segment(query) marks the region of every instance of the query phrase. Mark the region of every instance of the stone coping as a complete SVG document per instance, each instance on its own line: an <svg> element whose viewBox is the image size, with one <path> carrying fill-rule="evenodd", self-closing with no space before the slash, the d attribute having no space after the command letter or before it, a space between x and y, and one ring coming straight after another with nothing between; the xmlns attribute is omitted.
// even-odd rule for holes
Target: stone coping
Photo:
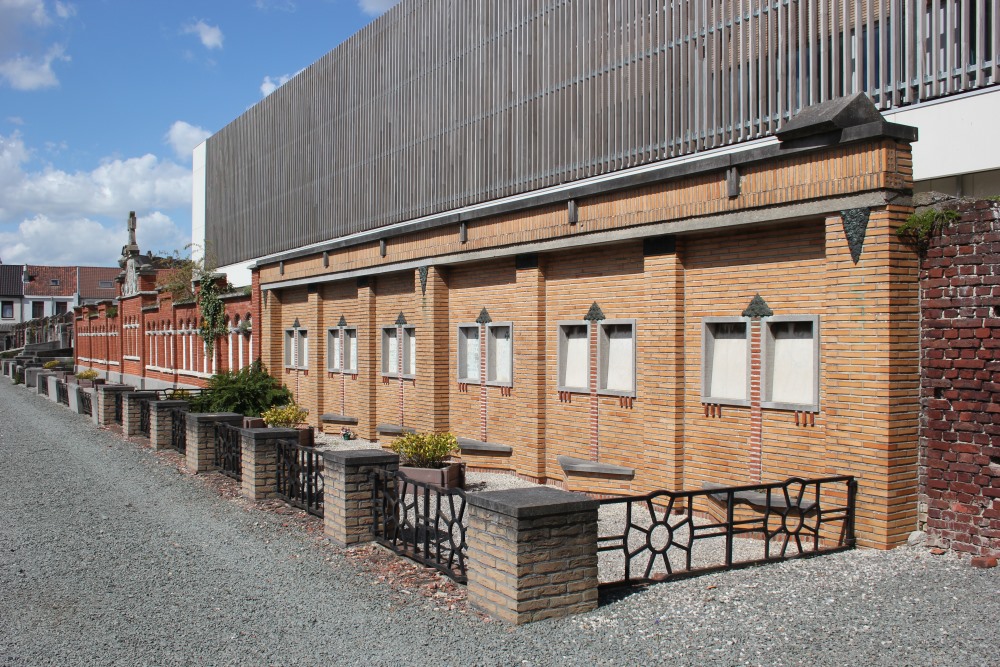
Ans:
<svg viewBox="0 0 1000 667"><path fill-rule="evenodd" d="M392 424L380 424L376 426L376 432L380 434L389 435L399 435L412 433L416 433L415 428Z"/></svg>
<svg viewBox="0 0 1000 667"><path fill-rule="evenodd" d="M242 424L243 415L238 413L196 413L188 412L188 421L202 422L219 421L238 421Z"/></svg>
<svg viewBox="0 0 1000 667"><path fill-rule="evenodd" d="M128 392L135 391L135 387L129 385L109 384L99 385L99 390L108 393Z"/></svg>
<svg viewBox="0 0 1000 667"><path fill-rule="evenodd" d="M293 428L277 427L266 427L262 428L246 428L240 429L243 433L256 440L283 439L290 439L298 442L299 435L299 431Z"/></svg>
<svg viewBox="0 0 1000 667"><path fill-rule="evenodd" d="M460 450L464 453L482 453L492 455L511 455L514 449L510 446L500 444L481 441L473 439L459 437L457 440Z"/></svg>
<svg viewBox="0 0 1000 667"><path fill-rule="evenodd" d="M189 402L185 400L169 399L161 400L150 401L151 406L156 406L160 408L167 408L180 407L188 404Z"/></svg>
<svg viewBox="0 0 1000 667"><path fill-rule="evenodd" d="M600 504L586 495L543 486L474 493L467 494L467 502L474 507L482 508L519 519L532 518L597 510Z"/></svg>
<svg viewBox="0 0 1000 667"><path fill-rule="evenodd" d="M331 450L323 451L324 460L337 464L359 466L370 465L391 464L398 463L399 459L399 455L392 453L387 453L379 450L367 449L361 449L359 450Z"/></svg>
<svg viewBox="0 0 1000 667"><path fill-rule="evenodd" d="M565 456L557 456L557 461L565 473L579 473L590 474L599 476L630 479L634 478L635 473L634 469L621 466L597 462Z"/></svg>
<svg viewBox="0 0 1000 667"><path fill-rule="evenodd" d="M321 421L324 423L333 424L354 425L358 425L358 418L349 416L332 413L326 413L321 416Z"/></svg>

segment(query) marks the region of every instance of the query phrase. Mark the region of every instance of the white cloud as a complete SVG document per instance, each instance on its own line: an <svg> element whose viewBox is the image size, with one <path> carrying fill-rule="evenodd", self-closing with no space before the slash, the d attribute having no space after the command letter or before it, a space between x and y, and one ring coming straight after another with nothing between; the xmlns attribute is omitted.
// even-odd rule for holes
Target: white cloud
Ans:
<svg viewBox="0 0 1000 667"><path fill-rule="evenodd" d="M25 122L24 119L18 116L9 116L6 120L11 124L19 126L23 126Z"/></svg>
<svg viewBox="0 0 1000 667"><path fill-rule="evenodd" d="M11 26L22 23L30 23L40 27L48 26L52 21L48 14L43 0L0 0L0 17L6 25Z"/></svg>
<svg viewBox="0 0 1000 667"><path fill-rule="evenodd" d="M217 26L211 26L201 19L195 23L184 25L183 30L184 34L197 34L203 46L208 49L222 49L224 37L221 29Z"/></svg>
<svg viewBox="0 0 1000 667"><path fill-rule="evenodd" d="M296 3L292 0L256 0L255 6L258 10L265 11L276 10L290 12L295 12L297 8Z"/></svg>
<svg viewBox="0 0 1000 667"><path fill-rule="evenodd" d="M54 7L56 15L63 20L70 18L76 15L76 9L74 5L56 0Z"/></svg>
<svg viewBox="0 0 1000 667"><path fill-rule="evenodd" d="M17 232L0 232L0 255L6 263L35 263L53 265L113 265L127 240L125 220L128 212L122 215L120 224L113 222L104 224L88 217L73 217L56 219L41 213L18 223ZM137 241L143 250L171 250L184 247L190 240L168 216L159 211L145 213L138 211Z"/></svg>
<svg viewBox="0 0 1000 667"><path fill-rule="evenodd" d="M63 46L55 43L44 56L36 57L19 55L0 63L0 78L4 79L11 87L17 90L35 90L57 86L59 82L51 66L56 61L69 62L70 58L66 56Z"/></svg>
<svg viewBox="0 0 1000 667"><path fill-rule="evenodd" d="M260 93L265 97L269 95L279 87L284 84L295 76L295 74L285 74L275 78L266 75L260 87Z"/></svg>
<svg viewBox="0 0 1000 667"><path fill-rule="evenodd" d="M184 160L190 160L193 149L207 139L212 133L200 127L178 120L172 124L165 138L166 143L170 145L177 157Z"/></svg>
<svg viewBox="0 0 1000 667"><path fill-rule="evenodd" d="M358 0L358 5L361 10L371 15L378 15L383 13L392 7L398 4L399 0Z"/></svg>

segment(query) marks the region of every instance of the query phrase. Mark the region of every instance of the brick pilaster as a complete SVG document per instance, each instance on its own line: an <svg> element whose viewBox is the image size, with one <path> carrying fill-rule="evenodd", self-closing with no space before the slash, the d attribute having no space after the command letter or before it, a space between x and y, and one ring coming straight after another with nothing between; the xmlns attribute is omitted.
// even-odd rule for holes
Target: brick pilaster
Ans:
<svg viewBox="0 0 1000 667"><path fill-rule="evenodd" d="M474 494L468 496L469 525L467 533L468 550L467 559L468 589L470 601L491 615L511 623L519 624L594 610L598 600L597 523L598 503L588 497L547 487L536 487Z"/></svg>
<svg viewBox="0 0 1000 667"><path fill-rule="evenodd" d="M336 545L344 547L372 541L372 483L368 474L375 468L398 470L399 456L376 450L357 450L353 451L324 451L324 532Z"/></svg>

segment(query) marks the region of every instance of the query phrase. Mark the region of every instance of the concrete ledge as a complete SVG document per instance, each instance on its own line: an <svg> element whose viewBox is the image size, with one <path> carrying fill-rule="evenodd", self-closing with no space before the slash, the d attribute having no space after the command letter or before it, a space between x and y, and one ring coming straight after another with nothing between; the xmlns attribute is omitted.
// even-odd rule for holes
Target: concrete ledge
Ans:
<svg viewBox="0 0 1000 667"><path fill-rule="evenodd" d="M784 494L778 489L772 491L770 503L767 502L767 493L759 491L740 491L734 493L734 504L743 503L759 509L767 508L781 510L793 507L807 513L814 510L815 502L804 500L800 503L787 503ZM727 503L728 494L724 492L710 494L712 499L723 504ZM706 490L725 489L726 485L709 482L704 482L701 487Z"/></svg>
<svg viewBox="0 0 1000 667"><path fill-rule="evenodd" d="M187 423L195 422L200 423L204 422L225 421L237 419L242 423L243 415L236 413L187 413Z"/></svg>
<svg viewBox="0 0 1000 667"><path fill-rule="evenodd" d="M579 473L612 478L632 479L635 475L634 469L615 465L602 463L565 456L558 456L557 461L565 473Z"/></svg>
<svg viewBox="0 0 1000 667"><path fill-rule="evenodd" d="M359 420L355 417L331 413L321 415L321 422L326 424L357 425Z"/></svg>
<svg viewBox="0 0 1000 667"><path fill-rule="evenodd" d="M332 451L323 451L324 460L342 465L355 466L367 466L399 463L399 455L392 453L386 453L378 450L366 449L360 450Z"/></svg>
<svg viewBox="0 0 1000 667"><path fill-rule="evenodd" d="M457 438L458 445L462 453L494 455L508 456L512 454L513 450L510 446L487 442L466 438Z"/></svg>
<svg viewBox="0 0 1000 667"><path fill-rule="evenodd" d="M598 510L599 503L583 494L565 491L545 486L503 490L467 494L467 501L470 505L518 519L532 518Z"/></svg>
<svg viewBox="0 0 1000 667"><path fill-rule="evenodd" d="M380 424L376 426L376 433L384 435L398 436L399 435L417 432L414 428L400 425L390 424Z"/></svg>
<svg viewBox="0 0 1000 667"><path fill-rule="evenodd" d="M150 401L150 406L160 408L172 408L186 406L189 402L185 400L179 400L168 399L164 400L156 400Z"/></svg>

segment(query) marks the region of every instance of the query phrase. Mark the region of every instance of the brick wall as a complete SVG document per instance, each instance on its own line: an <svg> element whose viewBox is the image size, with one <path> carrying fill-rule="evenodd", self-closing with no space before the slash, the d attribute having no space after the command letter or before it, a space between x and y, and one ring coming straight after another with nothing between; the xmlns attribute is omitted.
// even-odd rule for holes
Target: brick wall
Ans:
<svg viewBox="0 0 1000 667"><path fill-rule="evenodd" d="M922 305L922 405L920 483L922 509L926 512L926 529L934 542L957 551L983 556L1000 556L1000 347L1000 205L983 201L959 205L960 219L933 242L921 267L920 278Z"/></svg>

